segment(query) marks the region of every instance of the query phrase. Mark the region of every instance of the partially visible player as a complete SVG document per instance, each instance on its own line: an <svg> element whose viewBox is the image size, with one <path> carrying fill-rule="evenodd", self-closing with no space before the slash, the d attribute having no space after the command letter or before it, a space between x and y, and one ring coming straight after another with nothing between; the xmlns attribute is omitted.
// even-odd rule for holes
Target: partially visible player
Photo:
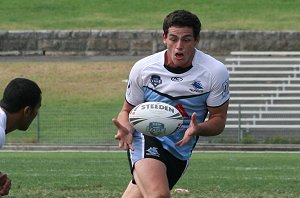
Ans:
<svg viewBox="0 0 300 198"><path fill-rule="evenodd" d="M5 135L17 129L21 130L26 131L37 114L41 105L42 96L41 95L41 90L38 85L34 82L28 79L24 78L16 78L11 81L7 86L4 91L2 100L0 102L0 148L5 144ZM8 195L11 187L11 181L6 174L0 172L0 196Z"/></svg>
<svg viewBox="0 0 300 198"><path fill-rule="evenodd" d="M0 172L0 197L6 195L10 194L9 193L9 191L11 187L11 180L6 176L8 175Z"/></svg>
<svg viewBox="0 0 300 198"><path fill-rule="evenodd" d="M163 41L167 48L166 50L156 53L137 62L133 67L130 73L125 100L117 119L113 119L113 122L118 129L117 133L115 137L119 142L119 148L128 150L128 157L133 177L122 197L134 198L149 197L170 197L170 191L182 175L186 169L193 150L200 136L214 136L220 134L224 129L226 120L229 101L229 76L225 65L196 48L200 40L201 23L197 16L188 11L182 10L176 10L165 17L163 25ZM128 121L128 117L130 110L141 103L150 101L155 101L164 102L176 107L184 117L184 123L178 132L162 137L151 137L134 130ZM205 120L208 114L208 121Z"/></svg>

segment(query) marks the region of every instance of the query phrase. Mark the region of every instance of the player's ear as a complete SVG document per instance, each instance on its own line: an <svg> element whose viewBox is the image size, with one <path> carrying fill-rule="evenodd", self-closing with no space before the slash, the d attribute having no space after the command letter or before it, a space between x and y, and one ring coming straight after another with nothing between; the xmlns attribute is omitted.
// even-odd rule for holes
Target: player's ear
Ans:
<svg viewBox="0 0 300 198"><path fill-rule="evenodd" d="M27 106L25 108L24 106L23 112L26 117L30 116L32 112L32 111L31 107Z"/></svg>
<svg viewBox="0 0 300 198"><path fill-rule="evenodd" d="M164 32L162 36L163 40L163 43L166 44L167 42L166 43L167 37L167 36Z"/></svg>

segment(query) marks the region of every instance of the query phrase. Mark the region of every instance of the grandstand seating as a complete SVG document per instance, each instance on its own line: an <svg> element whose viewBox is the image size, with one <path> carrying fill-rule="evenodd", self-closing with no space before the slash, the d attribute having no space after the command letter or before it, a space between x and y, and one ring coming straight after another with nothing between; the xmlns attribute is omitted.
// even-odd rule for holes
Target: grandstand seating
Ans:
<svg viewBox="0 0 300 198"><path fill-rule="evenodd" d="M230 136L234 138L242 132L247 132L254 136L258 142L262 142L267 137L300 137L300 52L241 52L231 52L230 56L224 60L230 75L230 84L231 98L228 113L227 125L221 136Z"/></svg>

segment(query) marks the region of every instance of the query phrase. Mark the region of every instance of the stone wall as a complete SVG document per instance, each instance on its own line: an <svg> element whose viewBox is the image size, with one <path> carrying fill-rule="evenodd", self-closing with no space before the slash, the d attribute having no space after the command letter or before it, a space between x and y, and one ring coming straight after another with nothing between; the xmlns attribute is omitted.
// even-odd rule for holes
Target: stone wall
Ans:
<svg viewBox="0 0 300 198"><path fill-rule="evenodd" d="M148 55L166 48L162 42L162 31L154 30L79 30L48 30L50 31L41 30L39 31L0 31L0 55ZM300 32L286 31L288 32L273 32L269 31L265 32L243 31L202 31L199 48L206 52L215 55L228 55L230 51L300 51Z"/></svg>

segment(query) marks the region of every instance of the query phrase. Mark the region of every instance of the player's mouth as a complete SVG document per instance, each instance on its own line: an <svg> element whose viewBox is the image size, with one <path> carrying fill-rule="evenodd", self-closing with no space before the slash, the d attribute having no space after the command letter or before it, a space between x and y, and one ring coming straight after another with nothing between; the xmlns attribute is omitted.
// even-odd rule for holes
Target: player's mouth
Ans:
<svg viewBox="0 0 300 198"><path fill-rule="evenodd" d="M184 54L182 53L175 53L175 58L178 60L182 60L184 58Z"/></svg>

